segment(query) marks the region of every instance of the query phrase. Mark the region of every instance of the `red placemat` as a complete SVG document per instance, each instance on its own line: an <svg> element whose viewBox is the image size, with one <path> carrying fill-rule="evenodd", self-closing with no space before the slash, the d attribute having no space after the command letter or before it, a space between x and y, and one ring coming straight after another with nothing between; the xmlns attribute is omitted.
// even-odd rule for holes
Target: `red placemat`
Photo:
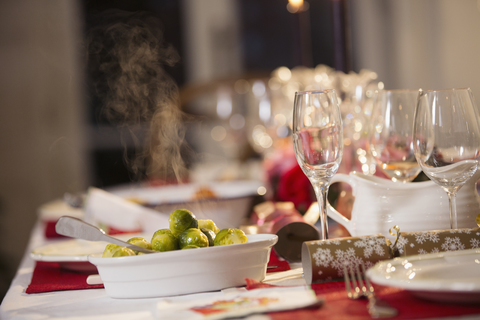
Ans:
<svg viewBox="0 0 480 320"><path fill-rule="evenodd" d="M37 261L32 277L31 282L25 292L29 294L55 291L70 290L88 289L99 288L104 288L103 284L95 285L91 285L87 284L86 280L89 274L72 271L62 268L59 263Z"/></svg>
<svg viewBox="0 0 480 320"><path fill-rule="evenodd" d="M272 248L270 255L270 259L268 263L267 273L273 272L277 272L290 270L290 266L288 262L287 261L283 259L278 257L274 250Z"/></svg>
<svg viewBox="0 0 480 320"><path fill-rule="evenodd" d="M279 312L270 313L271 318L275 320L301 320L320 319L355 320L372 319L367 310L367 300L352 300L347 298L344 281L337 281L310 285L316 294L324 298L325 302L320 308L311 308ZM397 316L388 319L421 319L462 316L476 314L480 315L480 303L478 306L440 303L423 300L415 297L405 290L391 287L385 287L375 286L377 296L387 302L393 307L397 308L399 312ZM271 287L272 285L261 283L254 280L246 279L248 289Z"/></svg>
<svg viewBox="0 0 480 320"><path fill-rule="evenodd" d="M57 238L62 237L66 238L66 237L57 233L55 229L56 224L57 220L53 221L49 220L51 221L45 221L44 224L44 236L48 239L53 238Z"/></svg>

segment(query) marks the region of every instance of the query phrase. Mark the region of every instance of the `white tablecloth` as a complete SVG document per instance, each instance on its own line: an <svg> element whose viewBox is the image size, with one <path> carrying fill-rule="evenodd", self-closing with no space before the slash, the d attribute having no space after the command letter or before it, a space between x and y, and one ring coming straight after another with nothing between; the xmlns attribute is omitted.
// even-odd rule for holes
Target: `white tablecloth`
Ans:
<svg viewBox="0 0 480 320"><path fill-rule="evenodd" d="M160 306L166 302L179 302L183 300L200 299L211 297L219 292L205 293L164 298L146 299L113 299L108 297L104 289L91 289L50 292L35 294L26 294L25 291L30 282L35 264L28 253L34 248L52 242L44 239L40 222L33 229L29 245L21 264L9 290L0 307L0 320L18 319L39 320L48 319L87 320L137 320L164 319ZM306 285L301 275L303 271L300 265L293 265L292 270L275 273L268 273L264 282L284 286ZM440 320L451 320L455 319L470 320L480 320L480 315L470 315L462 317L446 318ZM266 314L257 314L242 319L255 320L266 320L270 319Z"/></svg>

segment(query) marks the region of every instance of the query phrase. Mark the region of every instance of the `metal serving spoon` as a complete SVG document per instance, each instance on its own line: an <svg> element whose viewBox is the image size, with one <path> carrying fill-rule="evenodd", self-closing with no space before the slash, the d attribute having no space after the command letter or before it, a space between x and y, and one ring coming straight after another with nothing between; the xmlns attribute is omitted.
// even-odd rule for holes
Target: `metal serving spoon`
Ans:
<svg viewBox="0 0 480 320"><path fill-rule="evenodd" d="M85 240L94 241L104 241L129 248L133 250L145 253L157 253L158 251L151 250L138 246L129 243L107 235L104 231L90 224L83 221L83 220L68 216L63 216L59 218L56 224L55 229L57 233L62 235Z"/></svg>

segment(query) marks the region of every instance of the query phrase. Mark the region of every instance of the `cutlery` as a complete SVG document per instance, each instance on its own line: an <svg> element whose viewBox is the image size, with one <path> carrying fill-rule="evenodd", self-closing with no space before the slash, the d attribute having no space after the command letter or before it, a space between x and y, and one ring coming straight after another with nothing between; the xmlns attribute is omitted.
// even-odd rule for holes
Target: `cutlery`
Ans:
<svg viewBox="0 0 480 320"><path fill-rule="evenodd" d="M129 248L135 251L146 253L157 253L157 251L151 250L138 246L129 243L116 238L112 237L108 235L102 230L90 224L83 221L83 220L68 216L63 216L59 218L56 224L55 229L57 233L62 235L85 240L94 241L104 241Z"/></svg>
<svg viewBox="0 0 480 320"><path fill-rule="evenodd" d="M390 307L386 302L379 299L375 296L373 287L367 277L365 276L363 282L362 278L362 274L365 275L365 268L363 263L361 263L362 272L360 272L358 265L349 268L344 264L344 275L345 285L348 297L348 298L353 299L368 298L369 301L368 306L368 310L372 318L382 318L395 316L399 312L394 308ZM351 277L352 287L350 284L350 279Z"/></svg>

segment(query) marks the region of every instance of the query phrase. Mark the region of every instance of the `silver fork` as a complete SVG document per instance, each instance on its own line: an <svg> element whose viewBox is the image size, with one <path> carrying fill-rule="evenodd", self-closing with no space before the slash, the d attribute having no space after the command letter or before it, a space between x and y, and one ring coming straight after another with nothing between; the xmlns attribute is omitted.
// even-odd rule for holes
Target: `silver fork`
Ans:
<svg viewBox="0 0 480 320"><path fill-rule="evenodd" d="M363 263L361 263L362 272L360 272L358 265L352 266L349 268L344 264L344 277L347 294L350 299L368 298L369 301L368 306L368 310L372 318L394 317L399 312L394 308L390 307L386 302L378 299L374 293L374 289L367 277L365 276L363 282L362 278L362 274L365 275L365 268ZM351 279L351 285L350 285L350 277Z"/></svg>

